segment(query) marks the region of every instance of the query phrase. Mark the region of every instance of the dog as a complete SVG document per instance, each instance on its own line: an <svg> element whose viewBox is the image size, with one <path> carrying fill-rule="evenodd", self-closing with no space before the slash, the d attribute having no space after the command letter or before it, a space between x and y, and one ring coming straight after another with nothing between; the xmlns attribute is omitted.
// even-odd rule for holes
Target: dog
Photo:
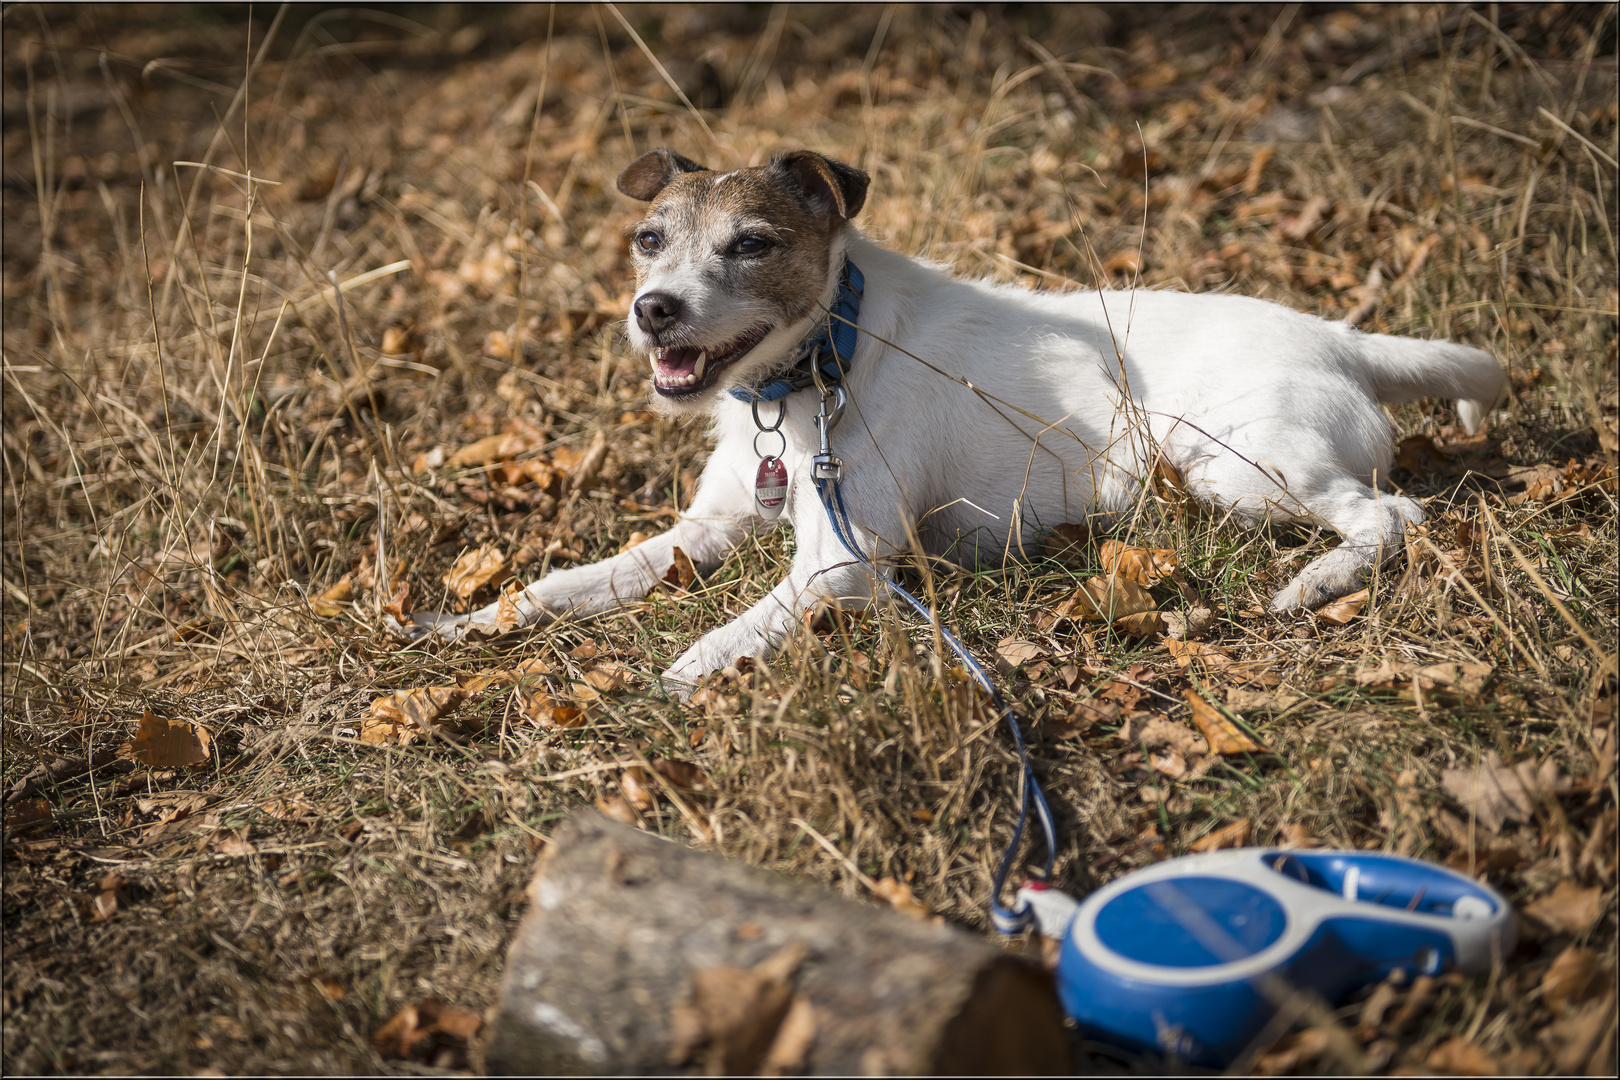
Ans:
<svg viewBox="0 0 1620 1080"><path fill-rule="evenodd" d="M684 697L702 677L744 657L767 657L818 599L867 600L877 582L841 541L815 482L837 473L852 540L872 562L917 547L981 567L1020 553L1046 527L1127 510L1161 457L1179 471L1187 491L1217 511L1245 523L1296 522L1333 529L1343 543L1305 565L1270 601L1274 612L1312 609L1351 591L1402 544L1405 524L1425 519L1417 501L1378 488L1392 461L1392 428L1380 405L1434 396L1458 400L1457 416L1471 434L1505 391L1505 376L1490 353L1457 344L1366 333L1258 299L1152 290L1049 293L951 277L943 267L897 254L865 238L853 223L868 193L867 173L808 150L784 153L764 165L719 173L661 147L634 160L617 179L621 193L651 205L630 235L637 285L628 326L629 342L648 359L653 399L666 414L708 418L717 443L690 505L670 530L602 562L549 573L514 598L523 623L590 614L643 597L668 571L680 547L700 572L713 569L756 523L780 515L797 534L792 567L770 593L729 623L702 636L662 675L665 687ZM466 617L419 613L410 632L453 639L498 621L494 604Z"/></svg>

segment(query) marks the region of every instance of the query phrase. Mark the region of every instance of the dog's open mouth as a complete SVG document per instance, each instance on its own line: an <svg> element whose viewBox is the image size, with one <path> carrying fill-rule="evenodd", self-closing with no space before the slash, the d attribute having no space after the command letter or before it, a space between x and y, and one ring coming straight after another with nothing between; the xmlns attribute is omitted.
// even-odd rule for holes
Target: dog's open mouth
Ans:
<svg viewBox="0 0 1620 1080"><path fill-rule="evenodd" d="M702 349L689 346L673 346L656 349L649 354L654 389L664 397L678 398L696 394L713 385L724 369L743 357L771 331L769 326L761 326L747 332L738 338L718 346Z"/></svg>

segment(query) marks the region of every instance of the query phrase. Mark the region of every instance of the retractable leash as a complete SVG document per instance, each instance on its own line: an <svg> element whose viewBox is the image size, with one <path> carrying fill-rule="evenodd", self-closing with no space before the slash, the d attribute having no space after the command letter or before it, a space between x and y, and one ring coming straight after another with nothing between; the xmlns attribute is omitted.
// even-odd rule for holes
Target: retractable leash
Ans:
<svg viewBox="0 0 1620 1080"><path fill-rule="evenodd" d="M731 394L754 405L759 433L779 433L785 401L773 426L761 422L756 405L814 385L821 395L812 476L835 536L851 556L937 629L1006 723L1020 760L1020 811L1014 834L993 877L991 912L996 929L1007 936L1032 928L1062 943L1056 983L1063 1007L1089 1037L1135 1053L1170 1054L1189 1064L1221 1069L1235 1062L1300 988L1317 992L1330 1001L1396 973L1431 975L1450 970L1479 975L1504 958L1516 942L1511 908L1497 892L1460 874L1418 860L1359 852L1245 848L1170 859L1113 881L1080 902L1048 886L1056 848L1052 814L1033 771L1015 712L1007 706L984 668L926 604L880 571L859 547L841 491L842 461L831 452L830 437L848 402L841 380L855 346L863 277L847 260L828 332L816 339L787 376ZM1042 831L1047 853L1041 879L1024 883L1011 910L1000 899L1033 809ZM755 497L766 517L778 516L787 491L786 469L779 456L762 456Z"/></svg>
<svg viewBox="0 0 1620 1080"><path fill-rule="evenodd" d="M830 434L841 419L848 399L841 381L857 345L860 304L864 291L864 275L846 258L837 297L830 311L828 330L815 340L787 374L759 386L732 388L732 397L752 404L758 434L777 433L785 450L786 440L778 432L786 410L784 399L792 392L814 386L822 397L816 421L820 449L812 460L812 476L834 533L851 556L936 628L1007 725L1020 761L1020 810L1014 834L992 879L991 918L999 932L1011 936L1035 924L1035 908L1022 898L1011 911L1001 905L1001 895L1014 862L1032 809L1040 826L1046 851L1041 880L1050 879L1056 851L1055 830L1049 806L1033 771L1015 712L1007 706L983 667L951 631L942 625L930 607L885 574L862 551L851 526L841 492L842 462L831 451ZM786 467L779 455L759 454L756 434L756 452L761 458L755 489L756 506L762 516L773 521L782 511L788 484ZM759 402L781 402L775 423L767 425L759 418Z"/></svg>

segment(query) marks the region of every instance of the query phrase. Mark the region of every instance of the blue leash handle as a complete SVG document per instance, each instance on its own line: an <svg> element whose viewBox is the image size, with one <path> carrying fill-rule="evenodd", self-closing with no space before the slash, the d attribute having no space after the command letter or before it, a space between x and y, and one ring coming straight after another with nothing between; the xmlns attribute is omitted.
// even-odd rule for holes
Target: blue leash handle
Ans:
<svg viewBox="0 0 1620 1080"><path fill-rule="evenodd" d="M1043 879L1050 880L1055 856L1055 829L1049 806L1033 771L1015 712L1007 706L986 671L952 632L941 624L929 607L898 583L881 573L861 551L850 527L839 480L817 478L816 483L830 523L844 548L874 576L930 623L936 625L943 639L962 662L972 678L1004 719L1018 753L1021 770L1020 812L1013 836L993 877L991 903L992 920L998 931L1006 935L1016 934L1034 924L1034 910L1025 902L1011 910L1003 907L1000 898L1022 839L1032 804L1042 830L1046 851Z"/></svg>

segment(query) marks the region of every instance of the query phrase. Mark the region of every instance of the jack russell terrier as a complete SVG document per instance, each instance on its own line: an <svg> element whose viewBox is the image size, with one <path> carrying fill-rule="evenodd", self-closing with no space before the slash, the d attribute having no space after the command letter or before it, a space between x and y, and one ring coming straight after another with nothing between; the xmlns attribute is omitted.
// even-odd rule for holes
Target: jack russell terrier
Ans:
<svg viewBox="0 0 1620 1080"><path fill-rule="evenodd" d="M1160 456L1178 469L1192 495L1245 523L1300 522L1332 528L1343 543L1309 563L1271 598L1274 612L1314 608L1352 590L1403 543L1404 523L1424 520L1419 503L1376 487L1392 460L1392 427L1379 405L1430 396L1458 399L1458 418L1471 433L1505 392L1505 375L1489 353L1462 345L1365 333L1258 299L1149 290L1051 293L950 277L942 267L896 254L864 238L852 223L869 188L867 173L813 152L786 152L764 166L719 173L662 148L636 159L617 177L620 192L651 204L630 240L637 280L628 337L650 363L654 399L666 414L709 417L717 442L693 500L670 530L602 562L550 573L513 598L524 623L595 613L644 596L668 571L679 546L699 571L713 569L756 521L784 518L796 529L796 552L788 575L748 611L700 638L662 676L678 695L741 656L767 656L820 597L869 598L876 583L845 546L815 482L839 476L850 536L873 562L917 546L974 565L994 565L1052 526L1127 510ZM418 613L409 632L418 637L495 631L496 605L462 616Z"/></svg>

